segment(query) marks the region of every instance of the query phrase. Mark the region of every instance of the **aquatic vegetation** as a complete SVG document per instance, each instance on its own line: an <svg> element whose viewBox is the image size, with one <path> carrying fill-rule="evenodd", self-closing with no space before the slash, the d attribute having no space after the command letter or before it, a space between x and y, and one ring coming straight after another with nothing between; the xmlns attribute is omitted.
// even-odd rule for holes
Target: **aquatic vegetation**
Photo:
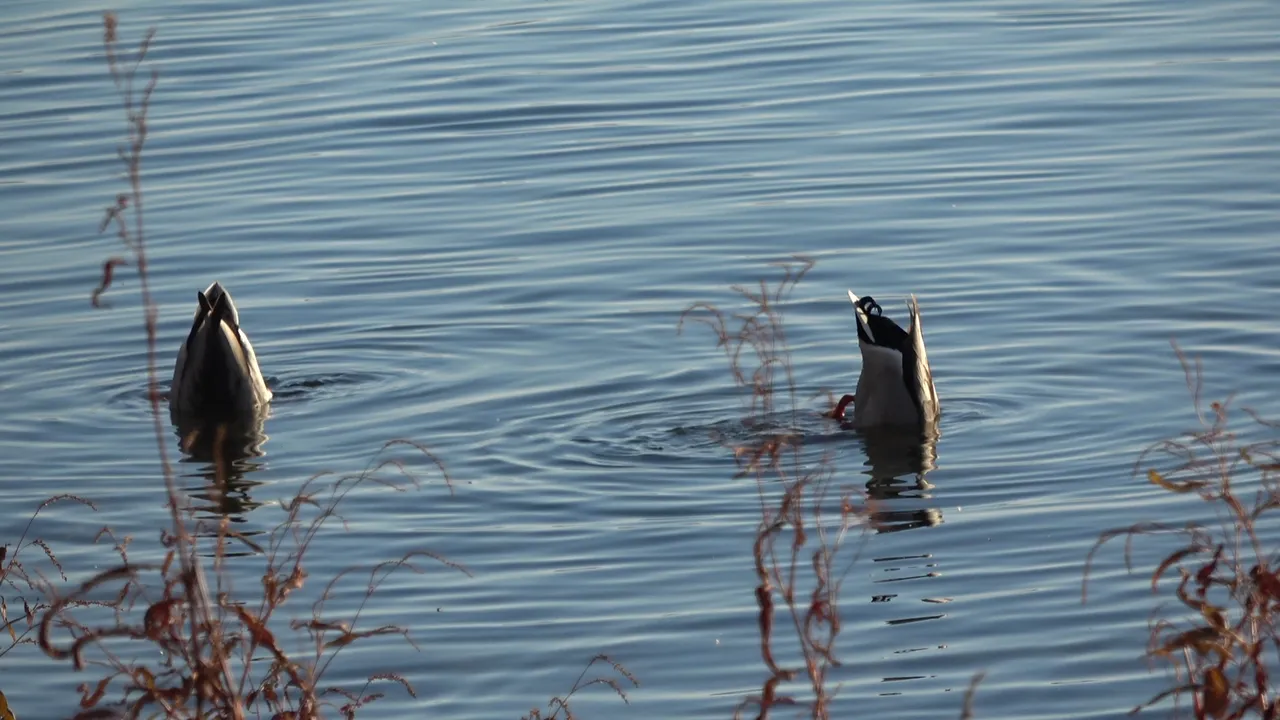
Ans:
<svg viewBox="0 0 1280 720"><path fill-rule="evenodd" d="M537 708L531 709L528 715L523 716L521 720L554 720L558 718L565 720L573 720L577 717L573 714L570 701L578 692L595 685L604 685L609 687L625 702L630 703L622 682L629 683L632 688L639 686L639 681L621 664L602 654L594 657L589 661L568 692L550 699L546 707L550 714L545 715ZM588 674L596 664L608 665L612 673L588 678Z"/></svg>
<svg viewBox="0 0 1280 720"><path fill-rule="evenodd" d="M45 508L64 502L77 503L96 511L96 505L89 500L75 495L61 494L42 501L32 514L22 532L13 544L0 546L0 632L0 643L4 643L4 635L8 636L8 645L0 645L0 660L19 646L35 644L32 634L37 629L37 617L50 606L43 598L50 581L45 572L54 573L64 582L68 580L58 557L48 543L38 537L31 537L32 528ZM23 550L40 553L39 558L31 563L21 558ZM10 606L9 599L15 600L14 607Z"/></svg>
<svg viewBox="0 0 1280 720"><path fill-rule="evenodd" d="M81 686L81 707L131 717L154 712L166 717L239 717L265 713L270 716L317 717L324 707L336 708L345 718L382 695L368 692L369 683L392 682L415 694L408 681L393 672L372 673L359 693L320 685L326 671L345 647L367 638L396 634L413 644L407 629L392 624L364 629L356 622L380 586L395 572L425 573L424 560L466 572L464 568L424 549L365 568L351 568L335 575L312 604L309 620L290 619L287 626L311 639L315 653L301 661L284 650L272 625L288 600L302 589L308 577L303 560L325 523L337 519L340 503L361 486L372 485L401 492L421 486L415 472L403 458L381 458L361 472L330 479L325 475L313 476L283 508L285 516L262 545L232 529L226 516L214 525L194 517L188 503L171 496L173 525L163 533L164 558L158 563L136 563L129 558L129 540L111 537L120 564L92 577L69 593L46 588L49 605L39 622L39 645L50 658L70 661L78 672L97 667L106 673L94 686ZM240 598L231 584L228 563L232 546L243 546L265 560L260 585ZM357 572L367 572L363 600L350 617L335 616L325 607L340 580ZM155 653L122 652L122 639L149 644ZM429 457L428 450L407 441L392 441L383 448L384 453L403 446ZM120 690L119 700L111 701L105 695L114 686ZM400 478L382 477L383 469L398 470Z"/></svg>
<svg viewBox="0 0 1280 720"><path fill-rule="evenodd" d="M831 669L840 665L834 647L841 630L839 599L842 583L858 554L844 559L840 553L851 528L866 527L870 517L864 496L853 487L837 487L831 455L808 452L799 433L793 431L801 410L781 305L813 266L812 260L799 257L778 265L784 276L773 285L763 279L757 288L733 287L747 302L747 310L730 314L709 303L694 304L681 315L680 330L689 319L710 326L728 360L730 372L744 399L744 425L756 431L748 439L731 446L737 466L737 476L754 478L759 492L761 516L752 550L758 584L755 589L762 660L768 674L759 691L742 700L734 715L739 718L753 708L763 720L777 706L808 706L812 718L828 718L834 689L828 680ZM779 614L794 633L796 660L780 660L781 640L774 630ZM802 699L783 685L803 677L809 696Z"/></svg>
<svg viewBox="0 0 1280 720"><path fill-rule="evenodd" d="M1275 548L1274 524L1267 528L1273 510L1280 508L1280 426L1247 409L1242 411L1253 425L1243 434L1230 428L1230 399L1210 403L1207 415L1202 406L1203 372L1199 360L1189 360L1175 345L1190 391L1199 427L1151 446L1139 458L1133 471L1165 491L1201 501L1217 523L1190 522L1180 527L1151 521L1103 532L1089 554L1085 570L1085 592L1092 562L1099 549L1112 539L1125 538L1125 563L1131 563L1132 542L1140 536L1170 536L1178 543L1150 573L1153 593L1171 588L1176 605L1158 607L1151 616L1147 656L1152 663L1166 665L1171 671L1173 685L1134 709L1135 713L1172 698L1176 714L1181 712L1183 698L1190 697L1192 714L1197 720L1253 717L1280 718L1280 701L1271 685L1272 674L1280 664L1280 557Z"/></svg>

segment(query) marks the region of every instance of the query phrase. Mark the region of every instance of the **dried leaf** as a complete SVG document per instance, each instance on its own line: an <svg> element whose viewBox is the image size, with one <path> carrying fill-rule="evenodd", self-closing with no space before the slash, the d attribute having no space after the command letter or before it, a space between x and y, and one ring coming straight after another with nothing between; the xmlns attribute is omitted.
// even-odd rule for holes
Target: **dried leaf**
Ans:
<svg viewBox="0 0 1280 720"><path fill-rule="evenodd" d="M91 303L93 307L102 307L100 300L101 295L111 286L113 280L114 270L116 266L129 264L126 259L118 257L113 257L104 262L101 283L93 292L91 296Z"/></svg>
<svg viewBox="0 0 1280 720"><path fill-rule="evenodd" d="M148 637L153 640L160 640L163 631L173 625L178 619L174 609L179 601L173 598L160 601L150 606L145 613L143 624Z"/></svg>
<svg viewBox="0 0 1280 720"><path fill-rule="evenodd" d="M92 693L83 694L80 704L82 708L91 708L97 705L104 695L112 677L108 676L101 679L97 684ZM87 690L83 685L81 688Z"/></svg>
<svg viewBox="0 0 1280 720"><path fill-rule="evenodd" d="M16 715L9 706L3 692L0 692L0 720L17 720Z"/></svg>
<svg viewBox="0 0 1280 720"><path fill-rule="evenodd" d="M3 598L0 596L0 621L4 622L13 642L17 643L17 636L12 623L8 622L7 605Z"/></svg>
<svg viewBox="0 0 1280 720"><path fill-rule="evenodd" d="M1259 590L1273 601L1280 600L1280 577L1275 573L1255 568L1254 577Z"/></svg>
<svg viewBox="0 0 1280 720"><path fill-rule="evenodd" d="M1169 654L1186 649L1190 649L1202 656L1219 647L1218 642L1220 635L1215 629L1202 627L1189 630L1174 636L1156 651L1157 654Z"/></svg>
<svg viewBox="0 0 1280 720"><path fill-rule="evenodd" d="M1202 695L1203 710L1206 716L1214 718L1222 718L1229 709L1229 693L1227 680L1220 668L1212 667L1205 674L1201 691Z"/></svg>
<svg viewBox="0 0 1280 720"><path fill-rule="evenodd" d="M1216 549L1213 559L1199 570L1196 574L1196 582L1199 586L1203 596L1203 588L1207 588L1212 582L1214 571L1215 573L1223 557L1223 547L1220 543Z"/></svg>
<svg viewBox="0 0 1280 720"><path fill-rule="evenodd" d="M1187 556L1201 552L1204 549L1193 544L1175 551L1165 558L1155 570L1152 575L1152 591L1157 589L1158 581L1169 568L1175 565Z"/></svg>
<svg viewBox="0 0 1280 720"><path fill-rule="evenodd" d="M152 672L145 667L138 667L133 670L133 678L135 682L140 688L151 691L155 690L155 678Z"/></svg>
<svg viewBox="0 0 1280 720"><path fill-rule="evenodd" d="M250 632L251 636L256 644L273 650L278 647L275 642L273 634L260 620L247 610L239 606L235 606L234 611L241 621Z"/></svg>
<svg viewBox="0 0 1280 720"><path fill-rule="evenodd" d="M1194 491L1208 484L1204 481L1184 481L1179 483L1168 480L1156 470L1152 469L1148 471L1148 479L1151 483L1169 491L1180 494Z"/></svg>
<svg viewBox="0 0 1280 720"><path fill-rule="evenodd" d="M326 649L347 646L361 637L357 634L348 632L335 639L328 642L325 646Z"/></svg>
<svg viewBox="0 0 1280 720"><path fill-rule="evenodd" d="M1227 622L1221 611L1217 608L1206 603L1201 608L1201 612L1203 616L1212 628L1216 631L1223 631L1227 629Z"/></svg>

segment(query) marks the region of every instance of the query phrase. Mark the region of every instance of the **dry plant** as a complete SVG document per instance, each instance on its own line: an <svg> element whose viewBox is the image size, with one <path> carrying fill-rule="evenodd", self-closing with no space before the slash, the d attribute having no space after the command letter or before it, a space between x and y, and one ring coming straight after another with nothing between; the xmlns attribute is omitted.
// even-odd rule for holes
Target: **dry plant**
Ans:
<svg viewBox="0 0 1280 720"><path fill-rule="evenodd" d="M1166 663L1172 670L1173 685L1134 709L1134 713L1172 697L1175 714L1181 715L1183 696L1191 698L1192 716L1199 720L1253 717L1272 719L1280 717L1280 705L1269 682L1280 661L1280 629L1276 626L1280 605L1280 577L1277 572L1274 526L1265 527L1271 511L1280 506L1280 426L1245 408L1244 412L1265 439L1249 442L1228 428L1230 400L1210 403L1208 416L1202 410L1202 368L1199 360L1190 361L1175 344L1200 427L1153 445L1143 452L1135 466L1135 475L1145 468L1148 481L1166 491L1196 497L1216 516L1213 524L1192 522L1180 527L1151 522L1105 531L1090 552L1085 569L1085 591L1094 554L1109 540L1124 537L1126 565L1131 568L1132 543L1138 535L1171 535L1180 544L1159 563L1150 576L1154 593L1165 579L1176 580L1174 609L1159 607L1152 613L1147 654L1152 663Z"/></svg>
<svg viewBox="0 0 1280 720"><path fill-rule="evenodd" d="M21 534L13 545L0 546L0 629L9 636L9 643L0 647L0 660L18 646L36 643L31 636L37 626L37 616L49 608L48 603L43 600L43 590L52 583L39 566L23 561L20 556L24 549L37 548L41 554L36 562L57 574L61 581L66 582L67 577L53 549L43 540L37 537L29 537L36 521L43 510L53 505L64 502L77 503L96 511L96 505L83 497L63 493L49 498L39 504L29 519ZM22 602L21 612L12 617L6 591L13 591L13 600Z"/></svg>
<svg viewBox="0 0 1280 720"><path fill-rule="evenodd" d="M838 604L841 585L857 556L837 562L849 529L870 521L864 497L853 487L836 489L831 455L806 452L803 435L797 430L800 407L781 305L815 263L800 256L775 265L784 275L773 285L762 279L757 287L733 286L748 308L732 315L709 303L696 303L681 314L680 329L690 320L709 325L726 355L733 380L744 396L744 424L750 432L747 440L728 444L734 454L738 476L756 480L761 514L752 551L758 584L755 589L762 658L768 673L759 693L745 698L736 709L735 718L754 710L762 720L777 706L808 707L812 719L828 718L835 689L829 686L828 673L840 664L834 650L841 626ZM788 662L777 659L775 621L779 614L790 625L798 645L798 659ZM785 691L780 685L804 677L811 697L803 701Z"/></svg>
<svg viewBox="0 0 1280 720"><path fill-rule="evenodd" d="M626 703L630 703L623 684L624 680L634 688L639 686L638 680L623 666L604 654L593 656L568 692L561 696L555 696L548 702L547 709L551 713L545 715L537 708L531 709L528 715L522 717L522 720L575 720L577 716L571 711L570 700L580 691L595 685L607 685ZM612 674L588 678L587 675L596 664L605 664L610 666Z"/></svg>
<svg viewBox="0 0 1280 720"><path fill-rule="evenodd" d="M973 707L978 687L985 678L986 671L978 671L971 679L963 698L960 720L972 720L975 718Z"/></svg>
<svg viewBox="0 0 1280 720"><path fill-rule="evenodd" d="M94 685L81 685L81 717L137 717L146 713L172 718L267 716L285 718L318 718L324 706L334 708L345 718L382 695L368 692L369 684L380 681L397 683L413 696L414 690L404 678L389 672L372 673L359 693L320 684L326 672L345 647L370 636L399 635L412 645L407 629L392 624L363 629L357 624L372 596L394 571L425 572L420 559L466 570L424 549L362 570L352 568L336 574L311 606L308 620L290 619L287 627L310 638L313 651L302 660L287 653L271 628L290 597L302 588L308 576L303 559L327 522L346 520L337 512L344 498L366 483L400 492L421 486L415 472L400 459L384 458L360 472L331 479L323 474L309 479L294 498L282 507L286 516L261 545L229 528L229 519L221 518L211 534L213 546L197 555L195 530L204 525L183 508L183 524L162 534L167 553L159 564L134 563L128 557L129 538L121 540L106 532L120 558L119 565L95 576L70 593L47 592L51 605L41 618L38 643L51 658L71 661L76 669L101 668L104 676ZM252 590L249 599L238 599L229 583L228 548L234 542L266 560L259 587ZM349 617L335 616L325 607L343 577L367 571L362 600ZM103 621L84 620L72 609L88 605L109 608L110 618ZM140 653L134 644L121 651L119 641L143 642L155 650L154 656ZM418 453L426 450L407 441L392 441L383 451L405 444ZM182 571L182 552L187 552L192 577ZM105 697L115 682L121 697L113 701ZM400 478L382 477L387 468L399 472ZM55 630L71 636L62 642L55 638Z"/></svg>
<svg viewBox="0 0 1280 720"><path fill-rule="evenodd" d="M135 81L155 31L149 31L136 52L126 59L120 51L114 14L104 18L106 60L127 117L127 141L119 150L130 187L107 209L102 228L114 227L125 254L108 260L91 302L98 308L118 266L135 267L140 284L147 349L147 388L169 517L161 536L163 559L157 563L134 563L129 557L130 537L118 538L108 529L99 536L112 542L120 563L65 593L29 574L13 552L4 568L6 583L22 582L42 593L46 605L38 621L38 645L51 658L70 661L78 672L92 668L103 673L96 683L80 685L80 718L157 716L167 718L317 718L327 706L347 718L382 695L369 690L374 683L394 683L414 694L406 679L389 671L371 674L358 692L321 685L327 670L346 646L371 637L397 634L412 643L405 629L391 624L366 629L357 625L369 600L394 571L423 572L422 559L467 571L424 549L365 569L364 597L350 617L335 616L326 606L340 581L359 570L343 570L324 587L306 620L289 620L287 628L310 639L314 651L301 660L286 653L275 633L284 620L277 617L288 599L302 588L307 578L303 559L324 526L335 520L347 525L337 509L351 492L368 485L399 492L421 486L417 471L403 458L387 457L394 449L407 449L442 476L451 493L453 485L439 460L427 448L407 440L391 441L363 472L347 475L320 474L306 481L293 499L283 504L284 518L262 545L231 528L228 519L201 520L177 486L169 457L157 365L157 309L150 291L143 213L142 155L148 132L147 115L157 76L154 71L141 91ZM230 583L229 548L235 545L264 560L261 582L248 599L237 598ZM36 544L56 566L54 554L39 541L19 541L16 550ZM23 612L30 629L36 610L27 605ZM398 477L385 477L387 469L398 471Z"/></svg>

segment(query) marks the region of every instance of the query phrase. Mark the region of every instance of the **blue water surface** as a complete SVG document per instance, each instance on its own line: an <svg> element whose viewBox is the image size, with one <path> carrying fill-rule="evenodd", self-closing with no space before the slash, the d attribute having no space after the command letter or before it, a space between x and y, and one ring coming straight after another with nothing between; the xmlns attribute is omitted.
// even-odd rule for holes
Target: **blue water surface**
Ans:
<svg viewBox="0 0 1280 720"><path fill-rule="evenodd" d="M975 708L982 719L1118 718L1165 686L1143 661L1152 597L1146 573L1126 574L1119 547L1104 551L1082 606L1083 559L1101 530L1145 520L1183 521L1206 513L1191 500L1171 497L1130 474L1144 446L1196 423L1170 339L1204 358L1209 398L1240 390L1239 404L1277 409L1280 197L1280 13L1260 1L638 2L600 1L176 3L119 3L126 46L156 27L147 67L158 71L144 162L146 229L165 383L199 291L216 278L230 289L276 394L262 455L244 460L229 494L210 489L207 463L179 463L181 488L252 533L272 528L286 499L313 473L359 471L393 437L425 442L448 467L454 492L419 457L420 492L359 491L310 551L311 591L341 570L427 547L468 568L393 575L361 620L409 627L419 650L389 636L346 648L328 680L349 685L372 672L397 671L415 687L416 699L391 687L368 716L513 719L569 688L589 657L607 652L641 680L628 705L594 687L574 703L584 718L725 718L763 682L752 553L762 497L721 442L751 439L722 353L701 325L676 334L681 311L698 300L742 309L730 286L781 277L769 264L802 253L817 262L785 305L802 438L834 463L836 486L872 490L894 531L849 538L832 717L956 717L971 676L986 670ZM8 4L0 42L0 453L5 459L0 542L13 543L42 499L67 492L95 500L97 512L62 503L43 513L32 531L56 550L73 583L114 562L94 536L106 524L151 558L166 516L147 401L137 276L122 267L103 311L88 305L104 259L122 250L97 224L124 184L116 154L125 121L103 59L100 5L20 0ZM909 292L919 297L944 419L927 468L904 466L821 415L823 390L851 392L860 366L846 288L874 296L899 319ZM26 647L0 658L0 688L23 720L74 715L77 674ZM260 572L250 556L233 563L235 587L251 592ZM330 602L348 613L364 598L360 575ZM1143 568L1169 546L1152 543L1138 554Z"/></svg>

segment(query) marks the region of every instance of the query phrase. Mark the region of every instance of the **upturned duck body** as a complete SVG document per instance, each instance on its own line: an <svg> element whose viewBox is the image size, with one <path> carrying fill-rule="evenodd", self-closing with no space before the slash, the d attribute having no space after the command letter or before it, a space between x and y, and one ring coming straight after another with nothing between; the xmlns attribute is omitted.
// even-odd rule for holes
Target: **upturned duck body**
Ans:
<svg viewBox="0 0 1280 720"><path fill-rule="evenodd" d="M231 296L217 281L202 292L198 292L198 305L189 335L179 350L170 391L171 412L181 418L206 422L233 422L251 420L262 412L272 399L272 392L267 388L253 348L241 327L237 310Z"/></svg>
<svg viewBox="0 0 1280 720"><path fill-rule="evenodd" d="M842 397L833 414L836 418L845 418L847 405L853 404L852 423L858 427L913 427L924 429L936 425L940 408L922 333L918 303L913 295L908 302L910 325L905 331L888 317L884 316L881 306L870 296L860 298L849 290L848 295L854 307L862 365L855 393Z"/></svg>

